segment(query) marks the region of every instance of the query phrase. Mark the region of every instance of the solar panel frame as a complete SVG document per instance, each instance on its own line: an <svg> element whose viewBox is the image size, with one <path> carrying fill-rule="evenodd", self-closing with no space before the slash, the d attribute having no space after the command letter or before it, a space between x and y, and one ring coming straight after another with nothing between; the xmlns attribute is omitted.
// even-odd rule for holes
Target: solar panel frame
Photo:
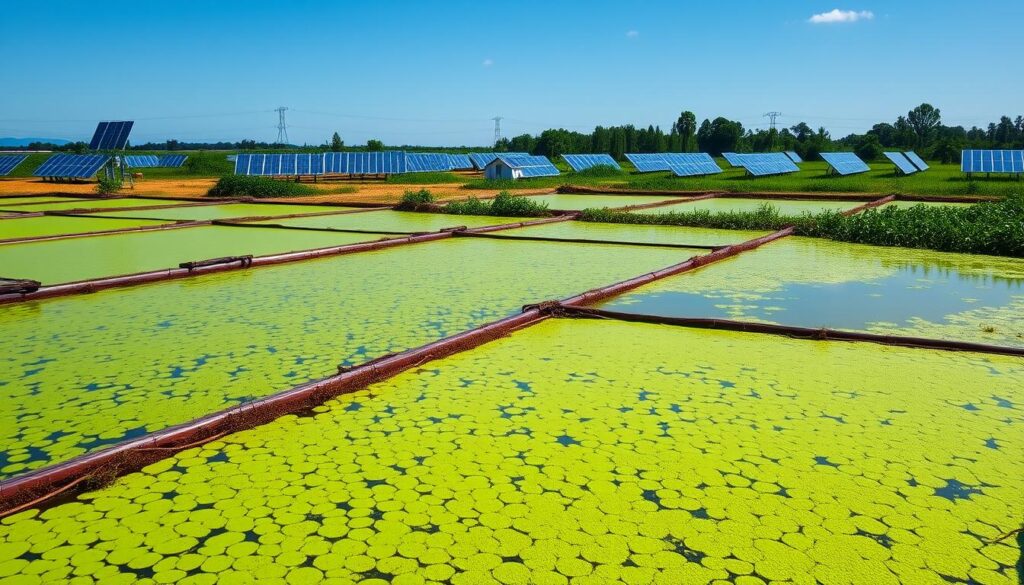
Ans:
<svg viewBox="0 0 1024 585"><path fill-rule="evenodd" d="M598 166L609 166L621 171L621 166L608 154L565 154L561 156L566 162L576 173L584 170Z"/></svg>
<svg viewBox="0 0 1024 585"><path fill-rule="evenodd" d="M819 154L828 165L833 173L843 176L858 174L870 171L870 167L854 153L850 152L823 152Z"/></svg>
<svg viewBox="0 0 1024 585"><path fill-rule="evenodd" d="M123 162L129 167L134 168L142 168L155 167L159 166L159 158L155 155L127 155L122 157Z"/></svg>
<svg viewBox="0 0 1024 585"><path fill-rule="evenodd" d="M28 158L28 154L17 154L13 155L0 155L0 176L6 176L9 174L18 166Z"/></svg>
<svg viewBox="0 0 1024 585"><path fill-rule="evenodd" d="M189 155L174 154L170 155L158 155L158 167L177 168L183 166Z"/></svg>
<svg viewBox="0 0 1024 585"><path fill-rule="evenodd" d="M110 160L111 156L103 154L77 155L71 154L58 154L48 158L34 171L33 176L48 178L91 178Z"/></svg>
<svg viewBox="0 0 1024 585"><path fill-rule="evenodd" d="M903 153L910 162L920 171L925 171L930 168L928 164L914 151L907 151Z"/></svg>
<svg viewBox="0 0 1024 585"><path fill-rule="evenodd" d="M90 144L90 150L123 150L127 144L129 135L134 123L133 121L109 121L98 123L96 130Z"/></svg>
<svg viewBox="0 0 1024 585"><path fill-rule="evenodd" d="M797 152L793 151L784 151L784 153L790 158L792 162L796 163L800 163L804 162Z"/></svg>
<svg viewBox="0 0 1024 585"><path fill-rule="evenodd" d="M900 152L883 152L883 155L894 164L899 174L906 176L918 172L917 167L905 156Z"/></svg>
<svg viewBox="0 0 1024 585"><path fill-rule="evenodd" d="M962 150L962 162L961 167L963 172L970 173L978 172L1004 174L1019 174L1024 173L1024 150L973 150Z"/></svg>

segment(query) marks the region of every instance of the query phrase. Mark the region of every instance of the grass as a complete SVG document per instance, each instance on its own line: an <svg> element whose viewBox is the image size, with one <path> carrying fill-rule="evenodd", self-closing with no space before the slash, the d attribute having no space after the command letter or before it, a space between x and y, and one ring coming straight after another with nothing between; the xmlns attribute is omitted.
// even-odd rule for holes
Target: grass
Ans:
<svg viewBox="0 0 1024 585"><path fill-rule="evenodd" d="M525 196L513 195L506 191L502 191L493 199L483 201L473 197L463 201L456 201L449 203L439 210L445 213L459 215L485 215L507 217L537 217L550 215L547 204L534 201Z"/></svg>
<svg viewBox="0 0 1024 585"><path fill-rule="evenodd" d="M321 193L310 185L255 176L236 176L232 175L220 179L213 188L208 191L207 196L212 197L240 197L244 196L258 198L271 198L315 195Z"/></svg>
<svg viewBox="0 0 1024 585"><path fill-rule="evenodd" d="M790 225L795 225L797 235L820 237L840 241L875 245L930 249L939 251L1024 257L1024 196L1016 195L997 202L981 203L971 206L915 206L908 208L885 207L868 210L852 216L845 216L837 212L828 212L791 217L781 216L776 208L767 204L752 212L711 213L707 211L673 212L658 214L637 214L593 209L583 210L580 221L653 225L667 225L754 230L777 230Z"/></svg>

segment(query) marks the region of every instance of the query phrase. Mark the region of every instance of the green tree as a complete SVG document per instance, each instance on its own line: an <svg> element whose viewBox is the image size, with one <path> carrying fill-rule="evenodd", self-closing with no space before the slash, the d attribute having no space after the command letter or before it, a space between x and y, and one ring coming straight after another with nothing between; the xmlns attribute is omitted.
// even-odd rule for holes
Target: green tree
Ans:
<svg viewBox="0 0 1024 585"><path fill-rule="evenodd" d="M696 117L692 111L682 111L674 126L674 130L679 136L682 152L692 152L695 146L695 137L697 129Z"/></svg>
<svg viewBox="0 0 1024 585"><path fill-rule="evenodd" d="M341 152L344 147L344 143L340 136L339 132L334 132L331 141L330 149L334 152Z"/></svg>
<svg viewBox="0 0 1024 585"><path fill-rule="evenodd" d="M697 133L697 141L700 151L709 153L715 156L719 156L724 152L736 151L737 146L744 135L742 124L723 117L719 117L710 122L704 121Z"/></svg>
<svg viewBox="0 0 1024 585"><path fill-rule="evenodd" d="M940 110L927 103L923 103L908 113L907 118L917 137L916 146L924 146L928 144L930 135L934 129L938 127L941 121Z"/></svg>
<svg viewBox="0 0 1024 585"><path fill-rule="evenodd" d="M368 151L383 151L385 147L382 141L374 139L367 140L366 149Z"/></svg>
<svg viewBox="0 0 1024 585"><path fill-rule="evenodd" d="M878 137L879 136L869 133L861 137L853 152L864 161L871 161L879 159L882 155L883 149Z"/></svg>

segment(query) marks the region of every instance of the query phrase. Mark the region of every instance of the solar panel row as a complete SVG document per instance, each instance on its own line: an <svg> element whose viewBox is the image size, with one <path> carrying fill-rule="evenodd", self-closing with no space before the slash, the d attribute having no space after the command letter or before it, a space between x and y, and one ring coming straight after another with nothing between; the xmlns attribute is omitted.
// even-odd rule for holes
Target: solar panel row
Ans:
<svg viewBox="0 0 1024 585"><path fill-rule="evenodd" d="M609 154L566 154L561 156L573 170L577 172L598 166L608 166L621 171L621 167Z"/></svg>
<svg viewBox="0 0 1024 585"><path fill-rule="evenodd" d="M175 168L180 167L184 164L188 157L187 155L176 154L172 155L159 155L158 167L170 167Z"/></svg>
<svg viewBox="0 0 1024 585"><path fill-rule="evenodd" d="M129 155L123 157L123 161L128 167L137 168L155 167L159 166L159 158L154 155Z"/></svg>
<svg viewBox="0 0 1024 585"><path fill-rule="evenodd" d="M670 170L677 176L701 176L720 173L723 171L708 153L664 153L663 155L669 165Z"/></svg>
<svg viewBox="0 0 1024 585"><path fill-rule="evenodd" d="M722 155L729 164L733 167L741 167L743 166L741 162L742 156L736 153L730 152L723 152Z"/></svg>
<svg viewBox="0 0 1024 585"><path fill-rule="evenodd" d="M133 126L134 122L130 121L111 121L109 122L100 122L90 143L90 149L95 150L119 150L125 148L131 130Z"/></svg>
<svg viewBox="0 0 1024 585"><path fill-rule="evenodd" d="M465 154L448 154L452 171L453 170L465 170L473 168L473 163L469 156Z"/></svg>
<svg viewBox="0 0 1024 585"><path fill-rule="evenodd" d="M903 153L919 171L925 171L930 168L928 164L918 155L913 151L908 151Z"/></svg>
<svg viewBox="0 0 1024 585"><path fill-rule="evenodd" d="M803 159L799 155L799 154L794 151L785 151L785 154L795 163L802 163Z"/></svg>
<svg viewBox="0 0 1024 585"><path fill-rule="evenodd" d="M1017 174L1024 173L1024 150L962 150L962 171L966 173L982 172L987 173L1004 173Z"/></svg>
<svg viewBox="0 0 1024 585"><path fill-rule="evenodd" d="M639 154L625 154L625 156L636 169L638 171L642 173L649 172L666 171L670 170L668 162L664 157L659 154Z"/></svg>
<svg viewBox="0 0 1024 585"><path fill-rule="evenodd" d="M743 167L750 176L767 176L791 173L799 171L798 167L785 153L775 152L776 153L731 154L737 165Z"/></svg>
<svg viewBox="0 0 1024 585"><path fill-rule="evenodd" d="M89 155L57 154L46 160L33 174L38 177L53 178L89 178L93 176L110 160L110 156L97 154Z"/></svg>
<svg viewBox="0 0 1024 585"><path fill-rule="evenodd" d="M497 153L492 152L490 153L469 153L469 157L474 167L478 170L482 170L491 162L501 155L527 155L527 153L521 152Z"/></svg>
<svg viewBox="0 0 1024 585"><path fill-rule="evenodd" d="M333 174L398 174L406 172L406 153L399 151L384 151L380 152L358 152L302 154L238 154L235 163L235 175L274 176L303 176Z"/></svg>
<svg viewBox="0 0 1024 585"><path fill-rule="evenodd" d="M917 167L913 165L911 161L901 152L883 152L883 155L894 164L899 174L908 175L918 172Z"/></svg>
<svg viewBox="0 0 1024 585"><path fill-rule="evenodd" d="M22 154L18 154L16 155L4 155L0 156L0 176L6 176L11 172L26 159L28 155Z"/></svg>
<svg viewBox="0 0 1024 585"><path fill-rule="evenodd" d="M850 152L833 152L831 153L821 153L821 157L830 166L831 172L844 176L866 172L871 168L855 154Z"/></svg>
<svg viewBox="0 0 1024 585"><path fill-rule="evenodd" d="M545 156L537 156L525 154L500 154L497 158L512 168L520 172L521 176L525 178L549 176L556 176L560 174L557 168Z"/></svg>
<svg viewBox="0 0 1024 585"><path fill-rule="evenodd" d="M408 153L406 156L406 162L407 172L425 172L448 171L452 170L452 161L448 154L440 153Z"/></svg>

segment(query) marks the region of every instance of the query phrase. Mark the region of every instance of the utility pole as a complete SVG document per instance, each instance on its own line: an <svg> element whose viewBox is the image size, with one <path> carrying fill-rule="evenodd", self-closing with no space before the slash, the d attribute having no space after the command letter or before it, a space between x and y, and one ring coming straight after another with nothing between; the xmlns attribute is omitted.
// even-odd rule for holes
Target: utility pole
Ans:
<svg viewBox="0 0 1024 585"><path fill-rule="evenodd" d="M281 106L275 109L275 110L279 115L277 143L282 145L288 144L289 138L288 140L287 127L285 113L289 108Z"/></svg>
<svg viewBox="0 0 1024 585"><path fill-rule="evenodd" d="M500 123L503 118L501 116L497 116L491 119L495 122L494 133L494 146L501 140L501 130Z"/></svg>
<svg viewBox="0 0 1024 585"><path fill-rule="evenodd" d="M768 117L770 121L770 129L775 130L776 128L776 119L782 115L782 113L777 111L771 111L764 114L763 113L763 117Z"/></svg>

